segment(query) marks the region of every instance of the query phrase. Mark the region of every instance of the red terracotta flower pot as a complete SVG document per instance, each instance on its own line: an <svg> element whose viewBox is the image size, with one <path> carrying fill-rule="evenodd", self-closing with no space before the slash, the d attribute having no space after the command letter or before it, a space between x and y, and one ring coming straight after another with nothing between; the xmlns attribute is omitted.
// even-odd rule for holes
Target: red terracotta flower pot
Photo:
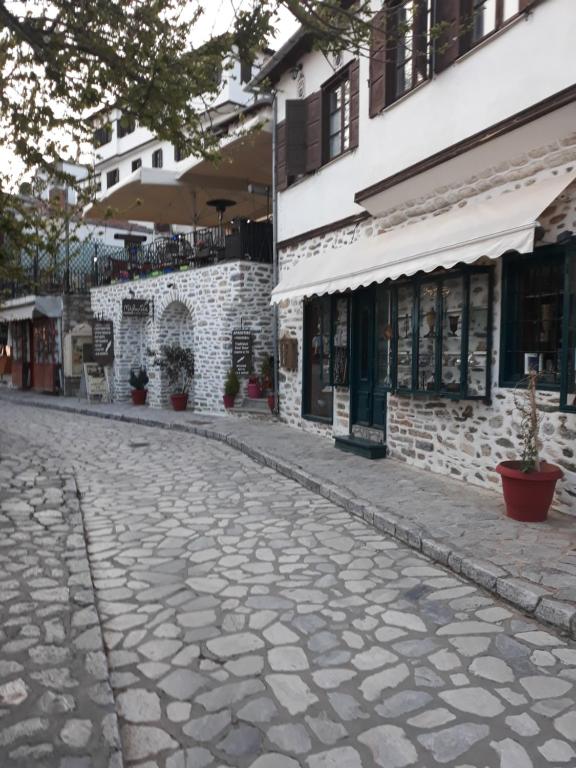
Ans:
<svg viewBox="0 0 576 768"><path fill-rule="evenodd" d="M145 405L147 396L147 389L132 389L131 394L132 402L134 405L141 406Z"/></svg>
<svg viewBox="0 0 576 768"><path fill-rule="evenodd" d="M223 397L224 406L226 409L230 409L234 407L235 399L235 395L228 395L224 394Z"/></svg>
<svg viewBox="0 0 576 768"><path fill-rule="evenodd" d="M540 471L527 473L520 470L522 462L518 461L508 461L500 463L495 470L501 475L507 516L518 521L527 522L545 522L552 501L557 480L563 477L563 473L560 468L542 461Z"/></svg>
<svg viewBox="0 0 576 768"><path fill-rule="evenodd" d="M257 399L261 397L261 391L260 386L258 382L251 382L249 381L247 385L247 397L251 399Z"/></svg>
<svg viewBox="0 0 576 768"><path fill-rule="evenodd" d="M170 394L170 399L172 406L173 410L178 411L182 411L186 410L188 401L188 393Z"/></svg>

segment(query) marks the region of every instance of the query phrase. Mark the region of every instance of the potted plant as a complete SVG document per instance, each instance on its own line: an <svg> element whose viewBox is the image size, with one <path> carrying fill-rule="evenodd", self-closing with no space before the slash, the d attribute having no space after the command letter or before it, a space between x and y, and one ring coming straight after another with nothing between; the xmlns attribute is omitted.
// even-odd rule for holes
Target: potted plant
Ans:
<svg viewBox="0 0 576 768"><path fill-rule="evenodd" d="M171 345L161 345L160 354L154 356L154 364L166 373L172 393L170 399L174 411L181 411L186 409L188 401L188 394L194 374L194 356L191 350L184 348L177 344Z"/></svg>
<svg viewBox="0 0 576 768"><path fill-rule="evenodd" d="M258 376L254 375L250 375L248 380L247 389L247 397L251 399L259 399L262 393Z"/></svg>
<svg viewBox="0 0 576 768"><path fill-rule="evenodd" d="M232 368L230 368L227 373L224 388L224 394L223 399L225 408L229 409L234 407L235 398L240 390L240 382L236 371Z"/></svg>
<svg viewBox="0 0 576 768"><path fill-rule="evenodd" d="M521 522L545 522L552 501L557 480L563 477L563 472L559 467L541 460L539 456L539 432L541 420L536 401L536 385L537 375L536 371L531 371L528 378L527 387L520 396L520 389L515 392L515 404L521 416L521 428L520 437L523 447L521 460L501 462L495 469L501 475L507 516Z"/></svg>
<svg viewBox="0 0 576 768"><path fill-rule="evenodd" d="M147 393L146 385L148 384L149 378L145 367L140 366L138 369L131 369L130 374L130 385L132 388L131 397L134 405L145 405Z"/></svg>

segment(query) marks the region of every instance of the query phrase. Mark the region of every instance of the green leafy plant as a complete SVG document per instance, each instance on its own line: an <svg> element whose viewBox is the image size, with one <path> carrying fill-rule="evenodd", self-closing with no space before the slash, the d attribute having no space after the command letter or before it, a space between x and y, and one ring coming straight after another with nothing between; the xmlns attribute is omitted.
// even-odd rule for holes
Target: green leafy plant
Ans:
<svg viewBox="0 0 576 768"><path fill-rule="evenodd" d="M194 375L194 356L191 350L184 348L176 344L171 345L162 345L160 349L160 353L150 352L154 357L153 364L165 372L168 379L168 383L174 394L187 394L192 383Z"/></svg>
<svg viewBox="0 0 576 768"><path fill-rule="evenodd" d="M539 454L540 443L539 436L541 421L536 399L536 387L538 375L533 369L526 378L519 383L514 393L514 404L521 417L520 430L520 438L522 446L521 472L528 473L540 471L541 465Z"/></svg>
<svg viewBox="0 0 576 768"><path fill-rule="evenodd" d="M130 374L130 378L129 382L131 387L136 390L144 390L149 381L149 377L147 371L145 367L140 366L139 368L135 368L131 369Z"/></svg>
<svg viewBox="0 0 576 768"><path fill-rule="evenodd" d="M238 376L236 372L233 368L230 368L227 373L224 388L224 394L228 396L236 396L240 389L240 382Z"/></svg>

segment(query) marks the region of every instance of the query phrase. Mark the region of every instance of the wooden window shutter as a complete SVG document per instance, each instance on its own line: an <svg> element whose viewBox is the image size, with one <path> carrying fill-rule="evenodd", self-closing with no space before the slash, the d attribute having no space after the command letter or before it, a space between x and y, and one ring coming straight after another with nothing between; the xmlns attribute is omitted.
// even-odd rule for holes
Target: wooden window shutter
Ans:
<svg viewBox="0 0 576 768"><path fill-rule="evenodd" d="M288 178L286 164L286 124L284 120L277 125L276 163L277 185L277 189L281 191L286 189L288 185Z"/></svg>
<svg viewBox="0 0 576 768"><path fill-rule="evenodd" d="M386 49L386 31L385 27L386 17L386 9L382 9L375 14L372 24L370 43L369 95L369 113L370 117L374 117L382 111L385 105L386 61L387 50Z"/></svg>
<svg viewBox="0 0 576 768"><path fill-rule="evenodd" d="M437 0L436 9L436 16L434 21L434 25L439 31L435 43L435 70L437 73L442 71L449 67L458 57L460 51L459 28L460 0Z"/></svg>
<svg viewBox="0 0 576 768"><path fill-rule="evenodd" d="M306 157L306 172L312 172L318 169L322 163L322 91L313 92L306 100L307 108L307 131L306 144L307 148Z"/></svg>
<svg viewBox="0 0 576 768"><path fill-rule="evenodd" d="M359 89L360 85L359 76L360 64L358 59L355 59L350 66L350 148L353 149L357 147L359 142Z"/></svg>
<svg viewBox="0 0 576 768"><path fill-rule="evenodd" d="M305 100L286 100L286 172L289 177L300 175L306 173L307 153L306 149L307 139L307 104Z"/></svg>
<svg viewBox="0 0 576 768"><path fill-rule="evenodd" d="M530 6L534 4L534 0L519 0L519 12L521 12L527 10Z"/></svg>

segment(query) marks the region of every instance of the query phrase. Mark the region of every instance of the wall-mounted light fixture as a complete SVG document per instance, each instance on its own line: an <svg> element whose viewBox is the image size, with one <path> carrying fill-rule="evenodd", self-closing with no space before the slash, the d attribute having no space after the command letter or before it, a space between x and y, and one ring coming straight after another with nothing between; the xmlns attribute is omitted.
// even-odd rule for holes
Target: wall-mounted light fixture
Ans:
<svg viewBox="0 0 576 768"><path fill-rule="evenodd" d="M295 65L290 69L292 79L295 80L297 79L299 75L303 68L303 67L302 63L299 63Z"/></svg>

